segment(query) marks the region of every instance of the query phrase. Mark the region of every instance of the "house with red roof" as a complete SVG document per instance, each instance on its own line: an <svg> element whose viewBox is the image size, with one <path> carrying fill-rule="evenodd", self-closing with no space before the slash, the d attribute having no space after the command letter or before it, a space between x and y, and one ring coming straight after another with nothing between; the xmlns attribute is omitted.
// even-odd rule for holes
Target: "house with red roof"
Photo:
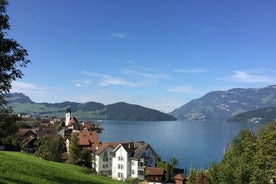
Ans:
<svg viewBox="0 0 276 184"><path fill-rule="evenodd" d="M147 168L146 169L146 179L148 183L149 184L164 184L166 183L165 170L163 168L149 167Z"/></svg>
<svg viewBox="0 0 276 184"><path fill-rule="evenodd" d="M174 179L176 184L184 184L187 179L184 173L180 173L178 174L174 177Z"/></svg>
<svg viewBox="0 0 276 184"><path fill-rule="evenodd" d="M95 147L95 151L93 152L92 153L92 167L97 173L102 174L107 176L111 176L112 172L112 164L113 152L114 148L120 143L114 142L110 142L112 143L103 142L105 143L100 143Z"/></svg>
<svg viewBox="0 0 276 184"><path fill-rule="evenodd" d="M99 143L98 133L96 131L90 132L91 131L75 132L74 131L71 133L71 137L74 134L76 134L78 139L78 146L83 150L88 150L92 152ZM69 137L66 141L66 146L68 154L70 154L69 152L70 142Z"/></svg>

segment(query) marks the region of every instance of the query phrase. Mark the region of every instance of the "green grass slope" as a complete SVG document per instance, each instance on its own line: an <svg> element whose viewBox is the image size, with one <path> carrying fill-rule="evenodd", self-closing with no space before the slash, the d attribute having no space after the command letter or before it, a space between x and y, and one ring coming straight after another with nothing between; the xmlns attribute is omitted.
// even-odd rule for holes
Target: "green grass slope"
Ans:
<svg viewBox="0 0 276 184"><path fill-rule="evenodd" d="M116 181L106 177L94 175L89 173L83 168L76 166L72 165L53 162L48 161L40 159L32 155L22 153L18 152L10 152L0 151L0 184L12 183L29 184L37 183L44 184L88 184L121 184L125 182Z"/></svg>

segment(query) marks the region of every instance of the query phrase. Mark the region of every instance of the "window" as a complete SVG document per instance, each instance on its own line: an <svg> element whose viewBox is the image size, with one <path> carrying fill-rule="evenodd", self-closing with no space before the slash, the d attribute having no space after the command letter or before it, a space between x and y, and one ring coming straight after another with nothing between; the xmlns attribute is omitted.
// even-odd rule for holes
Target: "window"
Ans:
<svg viewBox="0 0 276 184"><path fill-rule="evenodd" d="M120 164L118 164L118 169L124 170L122 169L124 169L124 165Z"/></svg>
<svg viewBox="0 0 276 184"><path fill-rule="evenodd" d="M109 158L108 160L108 155L106 150L104 153L103 160L103 162L108 162Z"/></svg>
<svg viewBox="0 0 276 184"><path fill-rule="evenodd" d="M118 160L120 161L124 161L124 157L120 156L118 156Z"/></svg>
<svg viewBox="0 0 276 184"><path fill-rule="evenodd" d="M104 164L103 167L104 168L108 168L109 165L108 164Z"/></svg>
<svg viewBox="0 0 276 184"><path fill-rule="evenodd" d="M143 162L139 162L139 167L143 167L144 165L144 163Z"/></svg>
<svg viewBox="0 0 276 184"><path fill-rule="evenodd" d="M138 175L144 175L144 171L142 170L138 170Z"/></svg>
<svg viewBox="0 0 276 184"><path fill-rule="evenodd" d="M123 173L118 173L118 178L123 178L123 176L124 178Z"/></svg>
<svg viewBox="0 0 276 184"><path fill-rule="evenodd" d="M132 170L131 174L132 172L132 175L135 175L135 170Z"/></svg>

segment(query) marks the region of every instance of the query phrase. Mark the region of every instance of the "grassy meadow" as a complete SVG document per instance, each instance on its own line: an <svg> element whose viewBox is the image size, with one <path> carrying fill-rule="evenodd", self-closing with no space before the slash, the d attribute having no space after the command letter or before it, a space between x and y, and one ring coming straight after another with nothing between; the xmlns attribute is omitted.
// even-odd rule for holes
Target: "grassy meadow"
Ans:
<svg viewBox="0 0 276 184"><path fill-rule="evenodd" d="M18 152L12 152L0 151L0 184L10 183L31 184L35 183L46 184L81 184L111 184L120 184L125 183L118 181L102 176L94 175L90 173L84 168L68 164L60 163L53 162L40 159L32 155Z"/></svg>

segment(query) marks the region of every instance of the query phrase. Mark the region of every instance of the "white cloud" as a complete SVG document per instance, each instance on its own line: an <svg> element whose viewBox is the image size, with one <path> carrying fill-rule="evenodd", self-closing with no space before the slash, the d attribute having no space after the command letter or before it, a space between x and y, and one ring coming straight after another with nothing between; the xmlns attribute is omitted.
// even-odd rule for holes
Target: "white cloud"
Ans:
<svg viewBox="0 0 276 184"><path fill-rule="evenodd" d="M87 76L96 77L100 78L99 86L107 86L114 85L121 86L136 87L139 85L135 83L134 83L122 78L116 77L111 76L106 74L101 74L93 72L89 72L83 71L82 73Z"/></svg>
<svg viewBox="0 0 276 184"><path fill-rule="evenodd" d="M49 88L30 83L18 81L14 81L12 84L12 87L11 92L25 93L23 94L36 98L44 97L48 95L49 95L49 91L48 93Z"/></svg>
<svg viewBox="0 0 276 184"><path fill-rule="evenodd" d="M124 79L119 78L110 76L108 75L103 75L102 78L101 82L99 84L100 86L104 86L115 85L122 86L135 87L139 86L136 84L131 82Z"/></svg>
<svg viewBox="0 0 276 184"><path fill-rule="evenodd" d="M266 75L252 73L244 71L243 71L237 70L239 71L234 71L234 74L231 76L225 78L236 82L249 83L274 83L275 81L275 77L270 76Z"/></svg>
<svg viewBox="0 0 276 184"><path fill-rule="evenodd" d="M113 36L113 37L122 39L127 38L127 34L122 32L114 32L110 34Z"/></svg>
<svg viewBox="0 0 276 184"><path fill-rule="evenodd" d="M72 80L72 82L73 82L75 87L81 87L89 85L91 82L88 80Z"/></svg>
<svg viewBox="0 0 276 184"><path fill-rule="evenodd" d="M81 84L77 83L76 82L75 87L81 87Z"/></svg>

